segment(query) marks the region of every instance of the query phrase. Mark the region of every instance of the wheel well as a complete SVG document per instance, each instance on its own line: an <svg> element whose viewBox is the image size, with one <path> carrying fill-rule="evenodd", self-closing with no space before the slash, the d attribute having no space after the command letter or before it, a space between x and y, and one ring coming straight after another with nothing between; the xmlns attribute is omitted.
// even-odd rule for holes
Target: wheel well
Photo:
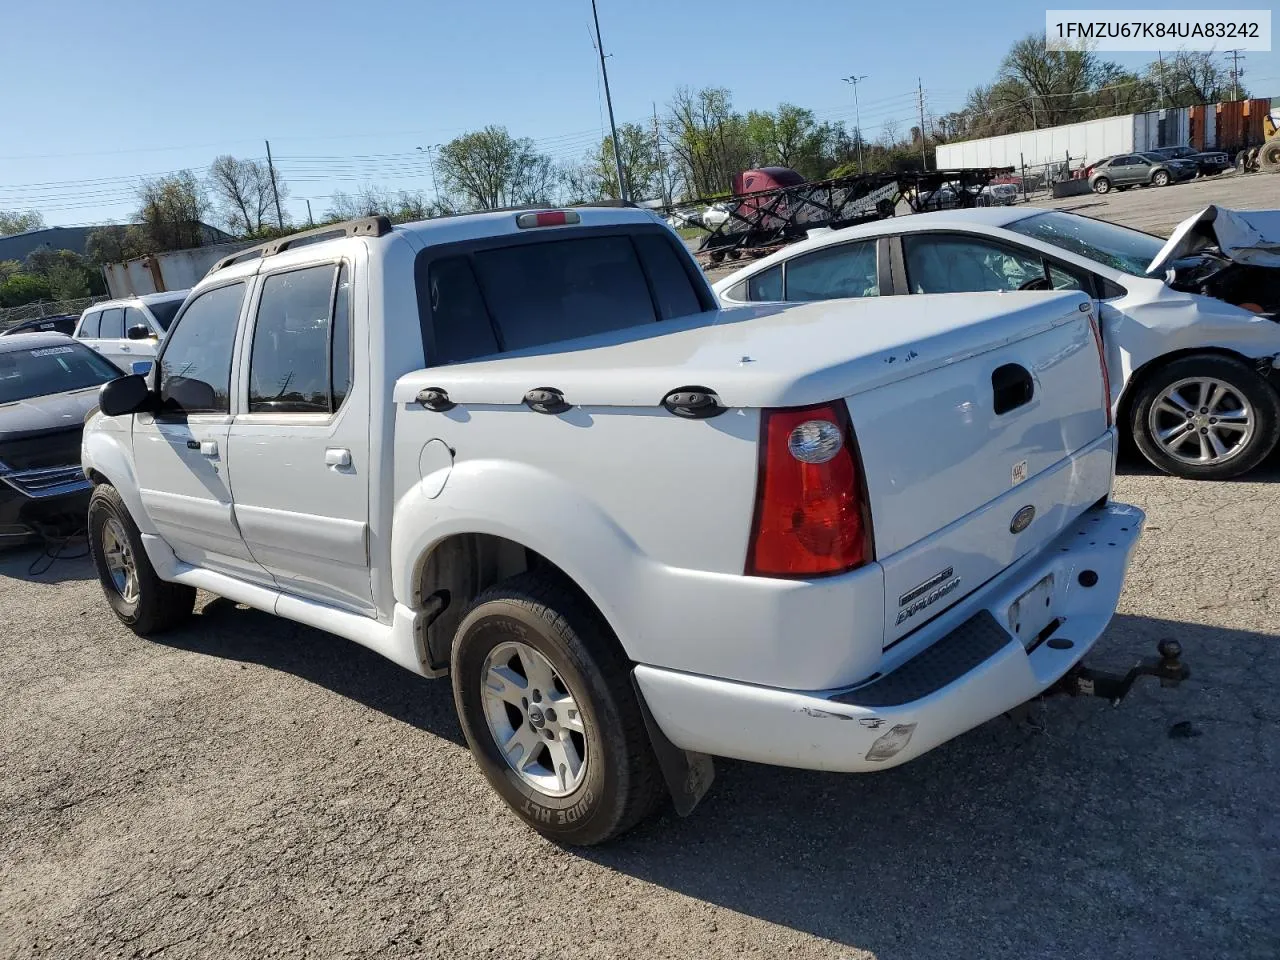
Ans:
<svg viewBox="0 0 1280 960"><path fill-rule="evenodd" d="M415 571L413 605L415 610L424 611L423 642L431 670L447 670L452 642L459 625L476 597L494 584L529 570L545 571L561 579L582 595L585 602L595 605L566 572L544 556L518 542L491 534L469 533L452 535L437 543L419 562Z"/></svg>
<svg viewBox="0 0 1280 960"><path fill-rule="evenodd" d="M1226 348L1206 346L1189 348L1173 351L1150 360L1132 373L1121 395L1117 410L1116 422L1122 429L1122 436L1127 429L1130 419L1132 403L1144 382L1160 369L1172 362L1191 356L1202 355L1212 355L1240 361L1250 365L1253 361L1237 352Z"/></svg>
<svg viewBox="0 0 1280 960"><path fill-rule="evenodd" d="M103 474L96 469L90 468L87 474L88 477L95 486L106 484L110 484L110 480Z"/></svg>

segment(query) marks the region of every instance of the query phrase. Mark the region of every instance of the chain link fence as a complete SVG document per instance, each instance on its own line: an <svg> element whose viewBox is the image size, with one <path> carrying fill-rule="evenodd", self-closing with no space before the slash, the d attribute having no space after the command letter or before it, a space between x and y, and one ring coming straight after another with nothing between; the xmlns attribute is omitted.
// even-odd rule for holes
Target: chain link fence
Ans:
<svg viewBox="0 0 1280 960"><path fill-rule="evenodd" d="M101 295L60 301L43 301L10 308L0 308L0 331L27 320L64 315L78 315L89 306L110 299L105 295Z"/></svg>

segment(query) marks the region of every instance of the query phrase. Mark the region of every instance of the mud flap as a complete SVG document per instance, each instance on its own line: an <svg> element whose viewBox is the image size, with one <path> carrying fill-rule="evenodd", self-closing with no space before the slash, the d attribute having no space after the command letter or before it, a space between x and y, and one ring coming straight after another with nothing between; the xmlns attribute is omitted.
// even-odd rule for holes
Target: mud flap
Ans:
<svg viewBox="0 0 1280 960"><path fill-rule="evenodd" d="M708 791L714 779L715 772L713 759L709 755L687 751L673 744L666 736L653 718L633 672L632 683L642 714L653 750L673 801L674 808L679 816L685 817L689 815Z"/></svg>

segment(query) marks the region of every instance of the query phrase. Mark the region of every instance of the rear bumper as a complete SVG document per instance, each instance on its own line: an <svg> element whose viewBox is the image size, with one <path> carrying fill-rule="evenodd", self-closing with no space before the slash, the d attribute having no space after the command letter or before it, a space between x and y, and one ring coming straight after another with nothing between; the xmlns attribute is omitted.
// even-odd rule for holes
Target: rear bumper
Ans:
<svg viewBox="0 0 1280 960"><path fill-rule="evenodd" d="M657 724L673 743L687 750L769 764L822 770L856 772L877 770L903 763L1045 692L1090 650L1113 617L1129 560L1145 519L1140 509L1113 503L1086 511L1054 540L966 598L964 620L925 649L856 688L810 693L758 686L639 665L634 675ZM1055 577L1050 607L1058 622L1029 652L1008 626L1011 604L1050 573Z"/></svg>

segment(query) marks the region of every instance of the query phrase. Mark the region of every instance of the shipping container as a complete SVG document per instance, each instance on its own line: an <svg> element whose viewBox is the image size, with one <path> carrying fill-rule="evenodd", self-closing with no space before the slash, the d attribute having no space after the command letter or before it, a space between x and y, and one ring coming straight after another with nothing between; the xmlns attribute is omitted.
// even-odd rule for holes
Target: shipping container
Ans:
<svg viewBox="0 0 1280 960"><path fill-rule="evenodd" d="M103 272L110 295L115 298L186 289L192 287L202 279L215 262L229 254L253 245L254 241L236 241L146 256L125 262L103 265Z"/></svg>

